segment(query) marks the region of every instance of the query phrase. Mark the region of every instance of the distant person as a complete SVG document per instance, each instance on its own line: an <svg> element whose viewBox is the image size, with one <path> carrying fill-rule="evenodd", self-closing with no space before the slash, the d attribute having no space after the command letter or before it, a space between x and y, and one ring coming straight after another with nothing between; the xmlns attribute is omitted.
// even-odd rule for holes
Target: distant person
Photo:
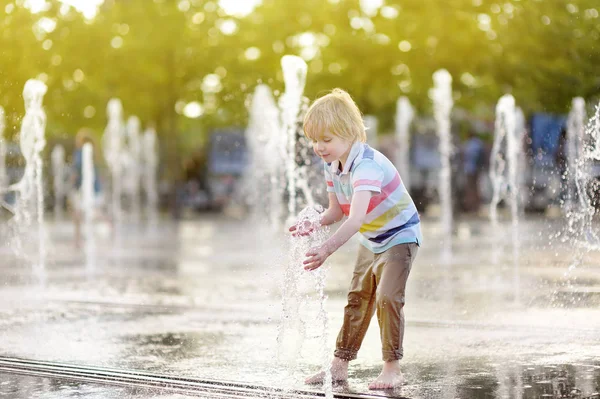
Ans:
<svg viewBox="0 0 600 399"><path fill-rule="evenodd" d="M90 130L82 127L78 132L75 138L75 149L73 155L73 161L71 177L71 182L70 205L72 209L75 228L75 245L77 248L81 247L82 238L81 233L81 224L83 216L83 195L82 191L83 175L83 146L88 143L94 146ZM102 194L98 171L94 161L94 176L93 189L94 195L93 206L94 218L100 216L108 220L112 226L112 222L103 211L104 202L104 198ZM93 146L93 159L97 150Z"/></svg>
<svg viewBox="0 0 600 399"><path fill-rule="evenodd" d="M474 132L470 132L469 137L463 147L463 172L465 177L465 181L463 201L463 209L468 212L478 212L481 202L479 179L485 165L485 147L483 142L479 136Z"/></svg>
<svg viewBox="0 0 600 399"><path fill-rule="evenodd" d="M309 250L303 263L305 270L315 270L323 264L325 260L360 230L360 245L344 315L344 322L337 339L331 370L333 381L344 381L348 378L348 362L356 358L373 314L377 312L381 336L383 367L381 374L369 385L369 389L387 389L402 385L403 379L399 362L403 355L405 289L409 273L421 242L420 218L417 210L394 165L383 155L366 144L365 128L359 109L348 93L336 88L332 92L316 100L307 112L304 121L304 133L312 141L313 149L324 161L324 171L330 207L321 216L319 225L305 226L309 234L315 229L338 221L347 216L346 220L332 236L321 246ZM306 379L307 384L323 383L325 373L322 371ZM295 234L299 230L296 224L288 229Z"/></svg>

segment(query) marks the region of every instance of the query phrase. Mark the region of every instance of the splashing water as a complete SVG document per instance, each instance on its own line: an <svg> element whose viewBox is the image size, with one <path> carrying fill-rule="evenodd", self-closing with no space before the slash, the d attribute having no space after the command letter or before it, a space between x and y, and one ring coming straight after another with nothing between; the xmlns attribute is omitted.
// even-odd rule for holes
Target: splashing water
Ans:
<svg viewBox="0 0 600 399"><path fill-rule="evenodd" d="M511 211L511 238L513 270L513 282L515 301L519 301L520 286L519 269L520 237L519 224L520 202L520 189L523 181L518 177L522 173L521 166L523 155L522 145L523 123L519 110L515 105L515 100L513 96L507 94L500 98L496 107L495 133L490 162L490 177L493 188L493 196L490 205L490 220L493 227L493 231L498 232L498 215L497 210L499 202L503 199L509 200ZM499 240L503 240L501 234L497 233L493 243L492 259L493 263L498 263L500 254L500 244Z"/></svg>
<svg viewBox="0 0 600 399"><path fill-rule="evenodd" d="M83 225L83 230L85 242L85 251L86 267L87 271L91 273L95 268L95 259L96 251L95 238L93 228L93 222L95 206L95 193L94 189L95 175L93 156L93 146L89 143L85 143L82 149L82 181L81 185Z"/></svg>
<svg viewBox="0 0 600 399"><path fill-rule="evenodd" d="M297 149L297 134L299 118L302 102L302 97L306 80L307 69L307 65L305 61L299 57L290 55L284 55L281 60L285 85L285 91L282 95L279 100L280 107L282 111L282 131L285 136L287 152L285 161L286 163L286 170L288 194L288 215L290 217L296 214L297 198L297 188L302 188L307 200L310 205L314 204L311 193L306 184L302 184L298 187L299 180L298 175L301 171L296 161Z"/></svg>
<svg viewBox="0 0 600 399"><path fill-rule="evenodd" d="M415 113L407 97L403 96L398 99L396 108L395 127L396 140L397 146L396 165L400 173L401 178L406 188L410 189L410 145L409 128Z"/></svg>
<svg viewBox="0 0 600 399"><path fill-rule="evenodd" d="M53 149L51 155L52 170L53 176L54 200L54 213L56 218L60 219L63 214L63 205L66 194L65 177L65 152L64 147L60 145L56 145Z"/></svg>
<svg viewBox="0 0 600 399"><path fill-rule="evenodd" d="M325 307L326 300L325 287L328 267L324 265L316 270L309 272L304 271L302 263L308 250L323 244L329 235L329 228L323 227L311 232L310 227L320 222L320 213L313 207L306 207L298 215L296 225L300 236L291 238L290 247L290 255L283 278L282 287L282 316L278 331L278 360L292 366L300 355L301 348L306 337L306 322L302 314L302 309L308 303L308 296L302 288L303 283L316 288L319 304L317 319L322 324L321 343L322 354L321 365L325 373L325 389L326 397L333 397L332 388L332 379L330 369L331 357L327 345L327 335L328 319ZM311 282L306 281L307 277Z"/></svg>
<svg viewBox="0 0 600 399"><path fill-rule="evenodd" d="M327 296L325 293L326 279L328 270L323 265L320 268L312 272L319 300L319 309L317 318L320 322L322 327L321 346L321 364L322 368L325 372L324 383L325 397L328 399L333 398L332 379L330 364L332 360L331 356L331 352L327 346L328 337L327 333L328 329L328 316L325 308L325 304L327 300Z"/></svg>
<svg viewBox="0 0 600 399"><path fill-rule="evenodd" d="M581 249L574 251L574 257L569 267L564 274L564 285L568 287L573 284L572 274L582 263L586 253L600 248L600 240L593 227L593 219L597 209L589 196L594 195L593 190L595 184L593 171L600 159L600 104L597 105L595 114L589 121L586 128L585 123L585 104L582 98L574 98L572 104L572 109L567 120L567 162L568 167L567 174L567 183L574 186L573 192L567 192L566 212L567 222L567 232L564 239L574 242Z"/></svg>
<svg viewBox="0 0 600 399"><path fill-rule="evenodd" d="M516 107L515 112L515 136L516 164L517 175L515 185L518 190L517 195L517 199L519 206L519 212L522 211L528 189L527 178L527 173L528 169L527 164L527 153L524 146L527 136L526 119L521 107Z"/></svg>
<svg viewBox="0 0 600 399"><path fill-rule="evenodd" d="M578 205L577 210L570 215L571 232L576 232L576 236L584 238L587 247L597 247L600 243L600 241L593 229L593 217L596 212L595 206L590 197L597 188L596 184L592 179L596 176L592 173L600 158L600 103L596 107L594 116L590 119L584 133L584 139L583 153L576 162L575 182L577 190Z"/></svg>
<svg viewBox="0 0 600 399"><path fill-rule="evenodd" d="M5 121L5 114L4 109L0 106L0 207L3 202L3 190L7 187L9 182L7 173L6 172L6 144L4 139Z"/></svg>
<svg viewBox="0 0 600 399"><path fill-rule="evenodd" d="M444 69L436 71L433 75L434 87L430 92L430 98L432 99L434 108L434 115L437 126L437 133L439 137L439 149L441 160L441 169L439 179L440 189L441 219L442 231L444 235L442 255L444 259L448 259L452 252L452 233L453 223L451 189L451 180L450 157L452 153L450 117L453 105L452 90L452 78L449 72Z"/></svg>
<svg viewBox="0 0 600 399"><path fill-rule="evenodd" d="M143 178L143 182L146 199L146 215L150 225L156 227L158 215L158 198L157 177L158 165L157 140L156 132L154 128L148 128L145 132L142 138L142 155L144 163Z"/></svg>
<svg viewBox="0 0 600 399"><path fill-rule="evenodd" d="M496 109L496 119L494 139L493 145L490 157L490 170L489 172L493 190L493 194L490 206L490 219L493 226L496 227L498 223L497 208L500 201L505 195L507 189L506 172L506 165L507 161L504 149L504 145L506 138L506 131L504 123L505 119L505 114L509 108L514 107L514 98L505 96L498 103Z"/></svg>
<svg viewBox="0 0 600 399"><path fill-rule="evenodd" d="M572 99L572 106L567 119L567 147L566 151L567 159L567 167L565 179L567 185L567 189L565 201L565 209L568 215L573 209L576 205L577 197L577 180L576 176L578 163L583 155L583 143L585 132L585 121L586 117L585 100L580 97Z"/></svg>
<svg viewBox="0 0 600 399"><path fill-rule="evenodd" d="M315 198L324 194L324 189L312 190L310 182L317 178L322 181L322 160L317 160L310 144L302 133L302 118L308 106L308 100L303 94L307 69L306 62L297 56L285 55L281 60L285 84L285 92L279 97L277 106L267 85L257 85L249 108L250 118L246 135L249 148L251 165L244 177L243 188L240 192L245 196L239 200L249 205L251 216L260 220L265 216L269 218L272 227L278 230L285 219L287 225L292 223L298 207L315 206ZM287 195L287 210L284 203Z"/></svg>
<svg viewBox="0 0 600 399"><path fill-rule="evenodd" d="M140 219L140 207L141 169L141 165L142 148L140 134L141 124L139 118L135 116L129 116L127 123L127 146L125 168L125 174L126 178L125 183L126 191L128 195L130 211L134 221L138 222Z"/></svg>
<svg viewBox="0 0 600 399"><path fill-rule="evenodd" d="M122 211L121 198L123 185L122 180L123 165L124 135L125 131L122 117L123 109L120 99L112 98L108 103L107 107L108 123L104 131L103 142L104 157L111 173L111 209L116 229L119 225L122 218Z"/></svg>
<svg viewBox="0 0 600 399"><path fill-rule="evenodd" d="M39 278L44 279L46 252L46 242L44 220L43 173L43 164L41 155L46 143L45 138L46 116L42 105L44 96L47 90L47 86L39 80L31 79L25 83L23 94L25 105L25 111L19 135L20 139L20 149L25 161L24 174L21 180L5 189L5 191L14 191L18 197L13 208L4 202L3 206L15 215L11 220L11 224L15 231L14 243L13 248L18 255L27 256L32 252L23 250L23 242L35 242L38 246L38 257L33 262L34 269ZM30 234L35 230L34 219L37 223L37 239L22 240L23 234Z"/></svg>
<svg viewBox="0 0 600 399"><path fill-rule="evenodd" d="M250 116L246 135L250 154L250 165L247 169L244 178L244 186L252 211L257 219L267 216L274 227L279 228L282 221L283 207L283 197L285 189L285 170L280 166L286 162L286 149L284 137L280 134L282 129L279 120L279 109L276 104L270 89L267 85L261 84L256 87L249 110ZM260 187L268 187L268 193L265 199L263 189L257 190L257 182ZM257 214L265 209L268 215ZM262 205L267 202L266 210Z"/></svg>

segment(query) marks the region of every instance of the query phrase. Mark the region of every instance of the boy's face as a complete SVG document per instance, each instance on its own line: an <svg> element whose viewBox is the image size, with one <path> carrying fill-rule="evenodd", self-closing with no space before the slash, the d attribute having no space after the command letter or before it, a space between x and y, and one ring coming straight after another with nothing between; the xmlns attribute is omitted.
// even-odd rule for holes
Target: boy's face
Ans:
<svg viewBox="0 0 600 399"><path fill-rule="evenodd" d="M336 160L341 160L343 164L345 162L351 147L352 143L338 136L333 134L326 130L320 138L319 136L316 140L312 140L313 149L317 155L323 159L326 163L330 163Z"/></svg>

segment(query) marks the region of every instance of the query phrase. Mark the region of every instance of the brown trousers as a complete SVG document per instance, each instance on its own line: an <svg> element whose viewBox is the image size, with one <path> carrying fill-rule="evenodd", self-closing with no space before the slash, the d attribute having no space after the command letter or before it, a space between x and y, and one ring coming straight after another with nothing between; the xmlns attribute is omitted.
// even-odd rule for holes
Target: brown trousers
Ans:
<svg viewBox="0 0 600 399"><path fill-rule="evenodd" d="M345 308L343 325L337 338L334 356L346 360L355 360L373 315L376 309L380 330L383 360L390 361L401 359L403 355L404 318L405 288L412 263L418 251L418 245L414 243L397 245L380 254L375 254L361 245L355 267L350 290L348 294L348 303Z"/></svg>

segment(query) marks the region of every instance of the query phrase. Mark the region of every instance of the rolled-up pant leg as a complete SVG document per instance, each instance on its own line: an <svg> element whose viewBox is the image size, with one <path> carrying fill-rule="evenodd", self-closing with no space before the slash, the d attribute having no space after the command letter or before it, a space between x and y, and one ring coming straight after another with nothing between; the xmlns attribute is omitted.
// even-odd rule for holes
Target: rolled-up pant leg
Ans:
<svg viewBox="0 0 600 399"><path fill-rule="evenodd" d="M376 288L375 276L373 273L373 263L375 255L361 244L359 251L350 288L348 295L348 303L345 308L343 325L338 335L336 343L336 349L333 356L349 361L356 359L358 351L361 345L375 310Z"/></svg>
<svg viewBox="0 0 600 399"><path fill-rule="evenodd" d="M412 263L418 250L418 245L414 243L397 245L380 254L375 255L374 270L376 281L376 306L382 346L382 357L384 361L390 361L402 359L403 355L404 317L405 290Z"/></svg>

